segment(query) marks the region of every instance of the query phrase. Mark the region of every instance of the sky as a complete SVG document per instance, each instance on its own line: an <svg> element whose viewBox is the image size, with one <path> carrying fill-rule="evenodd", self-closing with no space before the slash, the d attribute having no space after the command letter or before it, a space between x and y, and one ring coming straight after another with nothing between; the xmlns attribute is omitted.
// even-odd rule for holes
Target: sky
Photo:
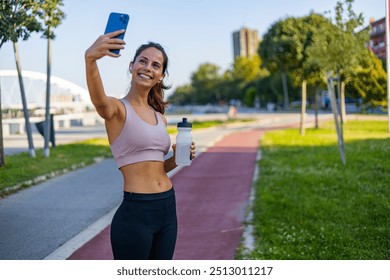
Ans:
<svg viewBox="0 0 390 280"><path fill-rule="evenodd" d="M103 57L98 63L107 95L121 97L127 93L131 79L127 68L138 46L149 41L157 42L164 46L169 58L169 76L165 81L173 87L165 93L168 97L176 87L190 83L191 76L202 63L212 63L220 67L221 72L230 68L233 62L233 50L232 33L243 27L257 29L261 39L273 23L289 16L299 17L308 15L312 11L319 13L330 12L329 16L333 16L337 0L207 0L94 0L64 0L63 10L67 16L55 30L56 39L52 43L52 75L60 77L86 88L84 55L85 51L104 31L110 11L130 14L130 20L125 37L126 47L120 58ZM47 41L34 33L28 40L19 42L19 47L22 69L46 73ZM367 26L371 17L377 20L385 17L385 0L354 0L353 7L354 13L362 13ZM0 70L16 69L12 44L8 42L0 48Z"/></svg>

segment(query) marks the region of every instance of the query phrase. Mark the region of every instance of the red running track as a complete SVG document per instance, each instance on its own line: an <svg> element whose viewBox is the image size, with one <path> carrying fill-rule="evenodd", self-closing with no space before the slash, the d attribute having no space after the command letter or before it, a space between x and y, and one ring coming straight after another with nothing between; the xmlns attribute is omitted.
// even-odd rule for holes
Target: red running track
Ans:
<svg viewBox="0 0 390 280"><path fill-rule="evenodd" d="M260 137L264 131L258 130L253 130L230 134L203 153L189 166L182 169L171 178L175 188L179 228L178 237L174 257L177 260L233 260L244 230L243 223L245 216L245 212L251 190L253 177ZM79 260L108 260L113 259L110 246L109 233L110 227L107 227L99 234L73 253L68 259Z"/></svg>

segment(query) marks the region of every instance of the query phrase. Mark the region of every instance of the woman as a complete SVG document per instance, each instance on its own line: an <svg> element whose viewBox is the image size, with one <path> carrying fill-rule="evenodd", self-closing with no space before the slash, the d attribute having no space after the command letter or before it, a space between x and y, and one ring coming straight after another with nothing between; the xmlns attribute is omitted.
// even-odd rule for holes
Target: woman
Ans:
<svg viewBox="0 0 390 280"><path fill-rule="evenodd" d="M163 159L170 147L170 138L166 130L167 121L163 114L167 103L162 100L165 87L163 80L167 72L168 58L164 50L159 44L153 43L142 45L137 51L129 66L132 77L131 86L127 95L122 100L106 96L97 65L97 60L105 56L116 57L121 56L109 51L123 49L125 42L115 37L125 31L121 30L100 36L85 53L87 83L91 99L98 113L105 121L106 129L113 156L123 176L124 182L124 196L123 201L114 216L111 226L111 242L114 259L172 259L177 235L177 226L175 197L173 187L167 173L176 167L174 158L176 145L172 145L174 156L166 160ZM191 147L191 158L195 158L195 143Z"/></svg>

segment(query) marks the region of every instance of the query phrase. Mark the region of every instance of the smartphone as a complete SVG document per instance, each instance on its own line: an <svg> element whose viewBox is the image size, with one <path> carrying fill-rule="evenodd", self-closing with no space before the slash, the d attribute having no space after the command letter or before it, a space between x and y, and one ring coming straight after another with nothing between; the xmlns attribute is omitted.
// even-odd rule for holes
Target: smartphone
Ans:
<svg viewBox="0 0 390 280"><path fill-rule="evenodd" d="M128 14L118 13L111 12L109 16L106 28L104 34L124 29L126 31L128 23L130 18ZM117 36L115 37L117 38L124 39L125 32L121 34ZM118 49L114 49L116 50L109 50L115 54L119 54L120 50Z"/></svg>

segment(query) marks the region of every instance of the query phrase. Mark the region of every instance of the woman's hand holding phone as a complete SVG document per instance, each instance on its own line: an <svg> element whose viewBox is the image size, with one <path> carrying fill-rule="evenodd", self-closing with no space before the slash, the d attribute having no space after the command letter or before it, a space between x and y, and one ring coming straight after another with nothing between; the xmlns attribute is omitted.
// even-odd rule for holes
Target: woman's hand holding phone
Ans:
<svg viewBox="0 0 390 280"><path fill-rule="evenodd" d="M99 37L86 52L85 55L85 60L97 60L103 57L103 56L118 57L120 56L120 50L124 48L125 43L123 39L125 34L130 17L126 14L112 12L109 16L104 34Z"/></svg>
<svg viewBox="0 0 390 280"><path fill-rule="evenodd" d="M113 37L115 37L124 40L125 32L127 28L129 21L130 18L128 14L111 12L109 16L105 30L104 34L109 34L115 31L122 30L124 31ZM119 54L120 49L111 49L110 51L116 54Z"/></svg>
<svg viewBox="0 0 390 280"><path fill-rule="evenodd" d="M119 38L115 38L119 35L123 34L126 30L120 30L112 32L100 36L87 50L85 54L86 59L98 60L104 56L116 57L120 56L119 52L117 53L112 52L112 50L118 50L124 49L125 41Z"/></svg>

